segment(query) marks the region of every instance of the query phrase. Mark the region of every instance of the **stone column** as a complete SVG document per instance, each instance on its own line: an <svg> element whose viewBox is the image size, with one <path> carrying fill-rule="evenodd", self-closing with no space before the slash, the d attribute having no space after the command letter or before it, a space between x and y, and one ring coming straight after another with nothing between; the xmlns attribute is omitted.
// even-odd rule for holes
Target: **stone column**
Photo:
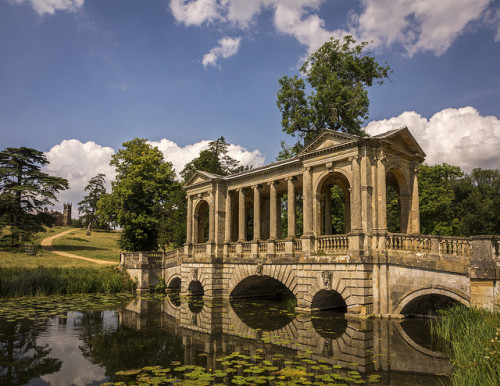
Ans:
<svg viewBox="0 0 500 386"><path fill-rule="evenodd" d="M384 250L386 245L385 233L387 232L387 213L386 190L386 166L387 160L384 155L383 150L380 150L377 156L376 168L377 188L377 212L377 231L379 234L378 246L379 250Z"/></svg>
<svg viewBox="0 0 500 386"><path fill-rule="evenodd" d="M312 178L312 171L311 167L306 167L303 171L303 234L305 236L313 236L313 209Z"/></svg>
<svg viewBox="0 0 500 386"><path fill-rule="evenodd" d="M409 229L409 233L415 234L419 234L420 232L419 204L419 199L418 176L418 164L411 164L410 174L412 191L411 192L411 211Z"/></svg>
<svg viewBox="0 0 500 386"><path fill-rule="evenodd" d="M331 212L332 208L331 195L331 186L326 186L325 193L324 215L325 229L325 235L331 235L332 233L332 217Z"/></svg>
<svg viewBox="0 0 500 386"><path fill-rule="evenodd" d="M232 208L232 200L231 193L228 189L226 196L225 211L225 238L224 242L228 244L231 240Z"/></svg>
<svg viewBox="0 0 500 386"><path fill-rule="evenodd" d="M186 239L186 243L190 244L193 243L192 231L193 225L193 215L192 200L191 196L187 195L186 197L187 201L187 220Z"/></svg>
<svg viewBox="0 0 500 386"><path fill-rule="evenodd" d="M245 202L245 195L244 188L240 188L239 190L238 188L239 198L238 229L238 242L245 242L246 240L246 235Z"/></svg>
<svg viewBox="0 0 500 386"><path fill-rule="evenodd" d="M288 191L287 189L288 209L288 238L294 238L296 235L296 208L295 189L294 182L297 177L288 177L287 180L287 185Z"/></svg>
<svg viewBox="0 0 500 386"><path fill-rule="evenodd" d="M253 228L254 241L259 241L261 238L261 214L260 193L260 189L263 187L260 185L255 185L254 187L253 185L254 197L254 230Z"/></svg>
<svg viewBox="0 0 500 386"><path fill-rule="evenodd" d="M362 231L361 216L361 188L359 156L354 156L349 159L352 163L352 176L351 199L351 231Z"/></svg>
<svg viewBox="0 0 500 386"><path fill-rule="evenodd" d="M215 241L215 189L210 190L209 203L209 225L208 242L210 243L214 243Z"/></svg>
<svg viewBox="0 0 500 386"><path fill-rule="evenodd" d="M276 240L277 238L278 227L277 220L277 204L278 200L276 186L276 182L274 181L269 184L270 188L270 240Z"/></svg>

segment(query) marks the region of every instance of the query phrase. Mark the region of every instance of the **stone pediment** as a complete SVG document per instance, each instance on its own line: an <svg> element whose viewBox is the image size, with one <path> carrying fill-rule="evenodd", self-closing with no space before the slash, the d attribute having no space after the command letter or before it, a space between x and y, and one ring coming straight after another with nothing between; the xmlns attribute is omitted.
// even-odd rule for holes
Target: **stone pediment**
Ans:
<svg viewBox="0 0 500 386"><path fill-rule="evenodd" d="M223 176L197 170L185 184L184 186L185 188L196 185L206 182L208 182L216 178L223 178Z"/></svg>
<svg viewBox="0 0 500 386"><path fill-rule="evenodd" d="M320 150L336 146L345 143L352 142L360 138L354 135L339 132L331 130L324 130L306 146L302 149L298 155L300 156Z"/></svg>
<svg viewBox="0 0 500 386"><path fill-rule="evenodd" d="M426 155L411 133L407 127L402 127L402 128L394 130L389 131L375 136L372 138L377 138L385 141L389 143L394 147L399 150L405 153L412 154L416 154L425 157Z"/></svg>

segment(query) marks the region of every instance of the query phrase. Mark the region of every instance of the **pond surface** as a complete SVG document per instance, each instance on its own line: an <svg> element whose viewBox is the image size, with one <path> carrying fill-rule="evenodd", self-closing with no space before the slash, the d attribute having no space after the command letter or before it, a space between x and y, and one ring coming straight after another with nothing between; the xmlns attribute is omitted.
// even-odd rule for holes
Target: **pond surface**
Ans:
<svg viewBox="0 0 500 386"><path fill-rule="evenodd" d="M418 385L447 384L451 368L449 360L439 351L440 343L430 335L428 321L414 319L402 322L383 320L364 321L345 318L343 314L327 311L314 314L296 314L291 303L262 300L241 300L230 303L209 301L198 298L181 299L177 295L137 297L128 295L61 296L0 301L0 385L97 385L109 382L172 384L177 383L202 384L357 384Z"/></svg>

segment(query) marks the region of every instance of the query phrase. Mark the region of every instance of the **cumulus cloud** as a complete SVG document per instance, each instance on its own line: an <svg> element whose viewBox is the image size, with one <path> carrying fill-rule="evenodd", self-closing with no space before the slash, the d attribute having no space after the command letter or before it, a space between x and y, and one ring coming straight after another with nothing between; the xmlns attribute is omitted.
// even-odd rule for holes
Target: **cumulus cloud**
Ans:
<svg viewBox="0 0 500 386"><path fill-rule="evenodd" d="M241 41L241 37L233 38L226 36L218 41L219 45L211 49L209 53L205 54L201 63L206 67L210 65L213 66L217 66L217 61L221 58L228 58L234 55L238 52L240 43Z"/></svg>
<svg viewBox="0 0 500 386"><path fill-rule="evenodd" d="M476 167L500 169L500 159L499 155L500 143L500 120L493 116L483 116L474 108L469 106L457 109L449 108L438 112L428 119L413 111L407 111L396 117L384 120L370 122L365 129L369 134L374 135L404 126L408 127L427 155L426 161L429 165L444 163L460 166L464 171L469 171Z"/></svg>
<svg viewBox="0 0 500 386"><path fill-rule="evenodd" d="M61 192L58 196L59 201L56 205L56 209L62 210L62 202L73 202L73 217L78 217L77 202L81 201L85 193L84 189L90 179L100 173L106 174L106 188L109 193L112 181L116 175L115 168L109 165L112 156L116 151L110 147L102 146L91 141L83 143L76 139L64 140L59 144L54 146L45 154L50 164L43 168L44 172L67 179L70 186L69 190ZM208 148L210 141L204 140L182 147L167 139L162 139L158 141L149 141L151 145L156 146L164 155L166 161L172 162L174 169L178 175L185 165L199 155L200 151ZM228 148L228 155L239 161L241 165L257 167L264 165L264 158L259 150L250 151L241 146L230 144Z"/></svg>
<svg viewBox="0 0 500 386"><path fill-rule="evenodd" d="M53 14L57 11L68 11L73 12L77 10L83 6L85 0L14 0L15 3L20 4L29 3L34 10L40 15L47 14Z"/></svg>
<svg viewBox="0 0 500 386"><path fill-rule="evenodd" d="M353 14L353 22L354 32L363 40L373 40L375 45L388 46L398 43L402 45L410 56L418 52L430 51L438 55L444 53L471 22L479 20L489 5L490 0L442 0L438 2L431 0L422 0L418 1L410 0L395 1L391 0L363 0L364 9L359 15Z"/></svg>
<svg viewBox="0 0 500 386"><path fill-rule="evenodd" d="M196 26L213 21L219 18L218 5L216 0L193 0L189 1L183 0L171 0L170 4L170 8L175 19L186 26Z"/></svg>

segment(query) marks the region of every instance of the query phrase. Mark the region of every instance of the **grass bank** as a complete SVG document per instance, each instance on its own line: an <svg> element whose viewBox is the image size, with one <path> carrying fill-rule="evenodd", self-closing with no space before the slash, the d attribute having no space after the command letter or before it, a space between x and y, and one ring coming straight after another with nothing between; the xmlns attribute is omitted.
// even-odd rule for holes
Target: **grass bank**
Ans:
<svg viewBox="0 0 500 386"><path fill-rule="evenodd" d="M435 333L449 342L450 355L453 361L453 368L452 381L454 385L498 385L500 378L500 311L497 306L495 311L458 306L443 312L442 318L433 323L432 328Z"/></svg>
<svg viewBox="0 0 500 386"><path fill-rule="evenodd" d="M135 288L135 284L128 275L114 268L108 267L73 267L69 268L47 267L30 268L12 267L0 267L0 297L41 296L55 294L111 293L124 292L132 292Z"/></svg>
<svg viewBox="0 0 500 386"><path fill-rule="evenodd" d="M92 231L90 236L86 236L86 230L84 229L75 228L75 230L71 233L58 238L54 239L52 245L58 250L90 258L119 262L120 254L120 250L118 246L118 241L121 231Z"/></svg>

